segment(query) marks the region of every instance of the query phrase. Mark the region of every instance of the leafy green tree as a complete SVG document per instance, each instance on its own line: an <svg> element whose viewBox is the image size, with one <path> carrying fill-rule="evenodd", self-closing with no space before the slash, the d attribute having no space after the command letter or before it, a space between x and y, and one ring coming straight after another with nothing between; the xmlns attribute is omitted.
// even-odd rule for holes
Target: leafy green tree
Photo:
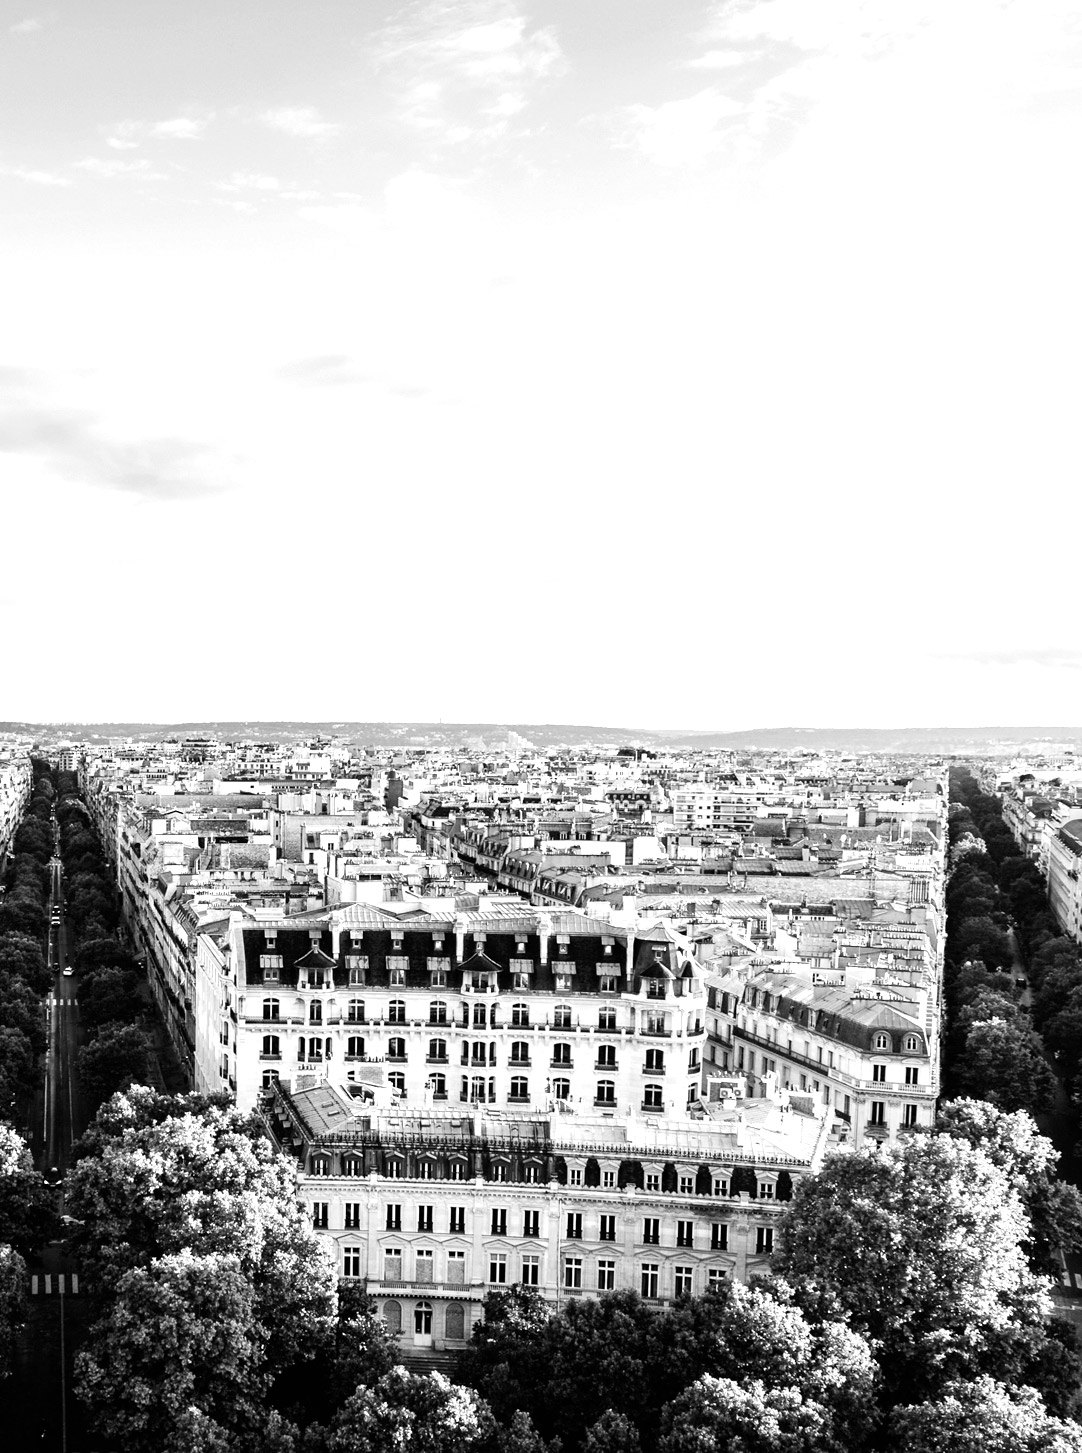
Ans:
<svg viewBox="0 0 1082 1453"><path fill-rule="evenodd" d="M35 1055L43 1053L46 1046L46 1033L44 1009L40 999L25 982L17 977L2 975L0 979L0 1024L19 1029L26 1037Z"/></svg>
<svg viewBox="0 0 1082 1453"><path fill-rule="evenodd" d="M44 909L40 903L21 894L9 893L0 907L0 935L22 935L35 939L42 939L46 926Z"/></svg>
<svg viewBox="0 0 1082 1453"><path fill-rule="evenodd" d="M955 934L950 935L952 956L956 961L979 958L989 969L1012 963L1013 951L1008 934L988 916L982 915L965 919Z"/></svg>
<svg viewBox="0 0 1082 1453"><path fill-rule="evenodd" d="M143 1031L131 1025L108 1023L102 1025L93 1041L83 1046L78 1052L78 1072L85 1095L91 1106L96 1108L110 1095L132 1083L144 1080L148 1072L150 1059L150 1041Z"/></svg>
<svg viewBox="0 0 1082 1453"><path fill-rule="evenodd" d="M132 1022L140 1017L142 1006L138 997L139 979L134 973L118 968L102 968L84 980L80 986L79 994L80 1018L86 1027L98 1027L109 1022Z"/></svg>
<svg viewBox="0 0 1082 1453"><path fill-rule="evenodd" d="M982 1150L1007 1177L1022 1203L1031 1224L1025 1244L1033 1271L1052 1274L1059 1268L1059 1252L1082 1250L1082 1199L1077 1188L1055 1178L1059 1155L1050 1139L1040 1133L1031 1115L1024 1111L1007 1112L983 1099L964 1098L942 1103L936 1119L937 1130Z"/></svg>
<svg viewBox="0 0 1082 1453"><path fill-rule="evenodd" d="M964 1050L955 1070L955 1078L960 1092L971 1097L987 1099L1006 1111L1026 1110L1032 1113L1040 1113L1050 1108L1054 1098L1055 1082L1051 1069L1038 1048L1028 1027L993 1019L972 1025L966 1036Z"/></svg>
<svg viewBox="0 0 1082 1453"><path fill-rule="evenodd" d="M418 1377L399 1365L384 1375L373 1388L361 1387L345 1404L331 1424L324 1443L327 1453L426 1453L480 1453L496 1439L495 1422L486 1404L470 1389L454 1384L438 1372Z"/></svg>
<svg viewBox="0 0 1082 1453"><path fill-rule="evenodd" d="M59 1225L55 1195L35 1169L27 1145L10 1125L0 1122L0 1243L6 1243L25 1255L34 1252L57 1234Z"/></svg>
<svg viewBox="0 0 1082 1453"><path fill-rule="evenodd" d="M755 1378L741 1384L727 1378L715 1378L707 1374L676 1397L664 1410L658 1453L716 1453L722 1449L750 1453L842 1453L831 1436L820 1408L804 1400L796 1388L769 1388Z"/></svg>
<svg viewBox="0 0 1082 1453"><path fill-rule="evenodd" d="M818 1286L850 1320L852 1328L877 1342L888 1400L920 1400L952 1377L979 1372L995 1332L1046 1318L1051 1305L1043 1285L1029 1270L1023 1247L1031 1229L1022 1204L1007 1175L982 1150L954 1137L934 1136L828 1156L820 1172L801 1181L781 1222L781 1247L775 1269L790 1281Z"/></svg>
<svg viewBox="0 0 1082 1453"><path fill-rule="evenodd" d="M21 1029L11 1026L0 1026L0 1113L6 1114L10 1106L23 1100L34 1088L36 1081L34 1052L29 1039Z"/></svg>
<svg viewBox="0 0 1082 1453"><path fill-rule="evenodd" d="M0 971L5 977L20 979L38 994L45 994L51 985L52 977L46 964L40 940L18 933L2 933L0 937Z"/></svg>
<svg viewBox="0 0 1082 1453"><path fill-rule="evenodd" d="M972 1381L948 1384L937 1399L919 1404L898 1406L892 1412L889 1433L889 1448L900 1453L1082 1453L1082 1427L1051 1416L1032 1388L1008 1388L984 1375Z"/></svg>
<svg viewBox="0 0 1082 1453"><path fill-rule="evenodd" d="M107 938L88 939L81 944L74 958L75 967L86 973L97 969L106 967L132 971L136 971L136 963L130 952L115 938Z"/></svg>
<svg viewBox="0 0 1082 1453"><path fill-rule="evenodd" d="M0 1243L0 1383L11 1373L18 1329L25 1323L27 1310L27 1269L22 1257L10 1246Z"/></svg>
<svg viewBox="0 0 1082 1453"><path fill-rule="evenodd" d="M98 1435L129 1453L192 1453L190 1410L198 1411L201 1434L214 1446L258 1449L267 1424L264 1396L269 1382L262 1358L252 1285L235 1258L219 1253L195 1254L187 1249L124 1273L107 1314L98 1322L76 1360L76 1387Z"/></svg>
<svg viewBox="0 0 1082 1453"><path fill-rule="evenodd" d="M329 1257L297 1198L296 1167L265 1140L256 1123L220 1101L196 1096L172 1098L138 1087L103 1106L100 1125L87 1136L66 1185L66 1205L85 1224L75 1241L87 1277L92 1287L105 1291L127 1271L186 1249L233 1256L256 1288L264 1354L274 1370L309 1359L317 1325L333 1318L336 1280Z"/></svg>
<svg viewBox="0 0 1082 1453"><path fill-rule="evenodd" d="M484 1300L484 1316L473 1328L469 1345L460 1356L457 1375L461 1381L477 1389L488 1402L501 1425L508 1425L515 1410L526 1411L538 1426L542 1426L539 1418L544 1416L547 1427L547 1370L542 1359L548 1325L556 1313L531 1287L515 1286L508 1290L488 1293Z"/></svg>
<svg viewBox="0 0 1082 1453"><path fill-rule="evenodd" d="M623 1414L608 1409L587 1429L583 1442L583 1453L640 1453L641 1444L636 1426Z"/></svg>

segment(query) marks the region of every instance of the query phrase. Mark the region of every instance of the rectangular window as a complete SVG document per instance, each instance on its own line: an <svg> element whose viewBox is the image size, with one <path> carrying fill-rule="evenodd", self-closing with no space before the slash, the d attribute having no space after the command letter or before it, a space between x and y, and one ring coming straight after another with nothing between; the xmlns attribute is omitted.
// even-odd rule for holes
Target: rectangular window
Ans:
<svg viewBox="0 0 1082 1453"><path fill-rule="evenodd" d="M616 1214L601 1214L599 1220L599 1239L603 1241L609 1241L614 1242L616 1239Z"/></svg>
<svg viewBox="0 0 1082 1453"><path fill-rule="evenodd" d="M707 1274L708 1288L708 1292L719 1292L723 1290L726 1280L726 1272L720 1268L709 1268Z"/></svg>
<svg viewBox="0 0 1082 1453"><path fill-rule="evenodd" d="M919 1084L919 1067L906 1067L905 1072L905 1084L908 1086L915 1086Z"/></svg>
<svg viewBox="0 0 1082 1453"><path fill-rule="evenodd" d="M574 1168L569 1171L569 1184L573 1186L581 1186L583 1183L583 1170L580 1168Z"/></svg>
<svg viewBox="0 0 1082 1453"><path fill-rule="evenodd" d="M343 1251L343 1275L347 1278L358 1278L362 1276L361 1263L361 1250L357 1247L346 1246Z"/></svg>
<svg viewBox="0 0 1082 1453"><path fill-rule="evenodd" d="M677 1265L674 1270L674 1293L676 1297L692 1295L693 1275L693 1267L685 1265Z"/></svg>
<svg viewBox="0 0 1082 1453"><path fill-rule="evenodd" d="M884 1126L886 1122L885 1108L885 1102L879 1101L871 1101L869 1123L874 1126Z"/></svg>
<svg viewBox="0 0 1082 1453"><path fill-rule="evenodd" d="M406 975L409 965L409 960L407 956L393 956L389 955L386 962L389 974L389 981L392 986L403 986L406 981Z"/></svg>
<svg viewBox="0 0 1082 1453"><path fill-rule="evenodd" d="M658 1295L659 1273L659 1264L652 1262L642 1262L641 1267L640 1289L642 1297L648 1299L656 1299Z"/></svg>
<svg viewBox="0 0 1082 1453"><path fill-rule="evenodd" d="M432 1232L433 1228L434 1207L430 1205L419 1205L417 1209L418 1211L418 1222L417 1226L418 1232Z"/></svg>
<svg viewBox="0 0 1082 1453"><path fill-rule="evenodd" d="M612 1291L615 1287L615 1260L604 1258L597 1261L597 1290L602 1291Z"/></svg>
<svg viewBox="0 0 1082 1453"><path fill-rule="evenodd" d="M493 1208L491 1214L491 1234L498 1236L507 1236L507 1213L506 1209L500 1208Z"/></svg>
<svg viewBox="0 0 1082 1453"><path fill-rule="evenodd" d="M384 1252L384 1265L383 1280L389 1282L399 1282L403 1280L403 1271L402 1252L401 1248L387 1248Z"/></svg>
<svg viewBox="0 0 1082 1453"><path fill-rule="evenodd" d="M386 1207L386 1231L401 1231L401 1216L402 1208L400 1204L388 1204Z"/></svg>
<svg viewBox="0 0 1082 1453"><path fill-rule="evenodd" d="M582 1285L582 1257L566 1257L564 1261L564 1275L563 1284L566 1289L579 1289Z"/></svg>
<svg viewBox="0 0 1082 1453"><path fill-rule="evenodd" d="M680 1195L690 1195L694 1194L694 1178L687 1175L680 1175L678 1185Z"/></svg>
<svg viewBox="0 0 1082 1453"><path fill-rule="evenodd" d="M540 1256L535 1254L524 1254L521 1259L522 1273L521 1279L523 1285L537 1287L539 1282Z"/></svg>
<svg viewBox="0 0 1082 1453"><path fill-rule="evenodd" d="M903 1125L908 1126L915 1126L918 1122L918 1114L917 1105L909 1104L903 1107Z"/></svg>
<svg viewBox="0 0 1082 1453"><path fill-rule="evenodd" d="M458 1206L450 1206L449 1230L451 1234L465 1234L465 1208Z"/></svg>
<svg viewBox="0 0 1082 1453"><path fill-rule="evenodd" d="M645 1217L643 1223L643 1230L642 1239L643 1243L655 1245L660 1244L660 1219L655 1217Z"/></svg>
<svg viewBox="0 0 1082 1453"><path fill-rule="evenodd" d="M460 1250L449 1250L447 1254L447 1279L450 1284L461 1285L465 1284L465 1252Z"/></svg>
<svg viewBox="0 0 1082 1453"><path fill-rule="evenodd" d="M314 1229L327 1229L328 1225L329 1202L312 1202L312 1222Z"/></svg>
<svg viewBox="0 0 1082 1453"><path fill-rule="evenodd" d="M489 1283L501 1285L506 1283L507 1275L507 1257L505 1253L489 1252L489 1273L488 1277Z"/></svg>
<svg viewBox="0 0 1082 1453"><path fill-rule="evenodd" d="M567 1222L566 1235L567 1239L582 1239L582 1213L568 1213L567 1218Z"/></svg>
<svg viewBox="0 0 1082 1453"><path fill-rule="evenodd" d="M693 1247L693 1222L690 1220L677 1220L677 1241L676 1243L678 1247Z"/></svg>
<svg viewBox="0 0 1082 1453"><path fill-rule="evenodd" d="M886 1064L873 1064L873 1083L885 1083L886 1079Z"/></svg>
<svg viewBox="0 0 1082 1453"><path fill-rule="evenodd" d="M647 1173L645 1177L645 1189L649 1192L659 1192L661 1188L661 1178L660 1173Z"/></svg>
<svg viewBox="0 0 1082 1453"><path fill-rule="evenodd" d="M729 1193L729 1184L727 1178L713 1178L713 1195L716 1197L727 1197Z"/></svg>
<svg viewBox="0 0 1082 1453"><path fill-rule="evenodd" d="M528 1237L535 1238L539 1237L539 1210L525 1210L523 1213L523 1236Z"/></svg>
<svg viewBox="0 0 1082 1453"><path fill-rule="evenodd" d="M711 1243L710 1250L715 1251L728 1251L728 1223L711 1223Z"/></svg>
<svg viewBox="0 0 1082 1453"><path fill-rule="evenodd" d="M612 1170L603 1170L601 1183L603 1189L614 1189L616 1186L616 1172Z"/></svg>
<svg viewBox="0 0 1082 1453"><path fill-rule="evenodd" d="M771 1254L773 1250L774 1231L772 1227L765 1227L761 1226L756 1228L756 1254Z"/></svg>
<svg viewBox="0 0 1082 1453"><path fill-rule="evenodd" d="M346 1202L344 1207L345 1213L345 1218L344 1225L346 1230L355 1229L359 1229L360 1225L361 1202Z"/></svg>

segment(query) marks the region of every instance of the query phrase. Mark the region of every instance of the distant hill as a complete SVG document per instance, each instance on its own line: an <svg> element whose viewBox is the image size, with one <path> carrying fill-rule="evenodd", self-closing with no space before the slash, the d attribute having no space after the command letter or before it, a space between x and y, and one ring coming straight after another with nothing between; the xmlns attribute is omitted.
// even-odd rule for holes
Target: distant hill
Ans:
<svg viewBox="0 0 1082 1453"><path fill-rule="evenodd" d="M224 720L162 723L130 722L0 722L0 732L30 735L52 741L67 737L79 741L124 739L160 741L173 737L212 736L228 740L305 741L317 736L345 738L356 745L404 748L449 748L482 742L493 747L503 744L511 730L540 748L559 745L638 746L657 751L676 748L705 750L748 749L818 752L825 751L882 754L943 755L1071 747L1082 750L1082 726L845 728L767 727L739 731L665 730L552 723L436 722L380 721L254 721Z"/></svg>

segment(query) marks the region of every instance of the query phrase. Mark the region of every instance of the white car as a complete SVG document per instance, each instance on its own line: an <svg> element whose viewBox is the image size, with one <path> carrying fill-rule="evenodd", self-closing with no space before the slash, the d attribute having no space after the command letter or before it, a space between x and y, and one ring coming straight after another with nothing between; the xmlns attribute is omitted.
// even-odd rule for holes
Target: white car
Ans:
<svg viewBox="0 0 1082 1453"><path fill-rule="evenodd" d="M64 967L62 973L64 977L69 977L73 975L73 967L69 965Z"/></svg>

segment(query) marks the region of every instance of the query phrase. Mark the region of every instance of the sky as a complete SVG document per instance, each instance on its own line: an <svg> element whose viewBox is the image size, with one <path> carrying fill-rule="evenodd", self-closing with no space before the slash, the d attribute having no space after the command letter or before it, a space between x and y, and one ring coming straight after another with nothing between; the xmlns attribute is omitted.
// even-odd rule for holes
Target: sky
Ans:
<svg viewBox="0 0 1082 1453"><path fill-rule="evenodd" d="M1082 6L1071 0L304 0L58 0L40 8L0 0L0 720L377 719L549 722L696 728L1082 723L1082 633L1078 581L1082 286Z"/></svg>

